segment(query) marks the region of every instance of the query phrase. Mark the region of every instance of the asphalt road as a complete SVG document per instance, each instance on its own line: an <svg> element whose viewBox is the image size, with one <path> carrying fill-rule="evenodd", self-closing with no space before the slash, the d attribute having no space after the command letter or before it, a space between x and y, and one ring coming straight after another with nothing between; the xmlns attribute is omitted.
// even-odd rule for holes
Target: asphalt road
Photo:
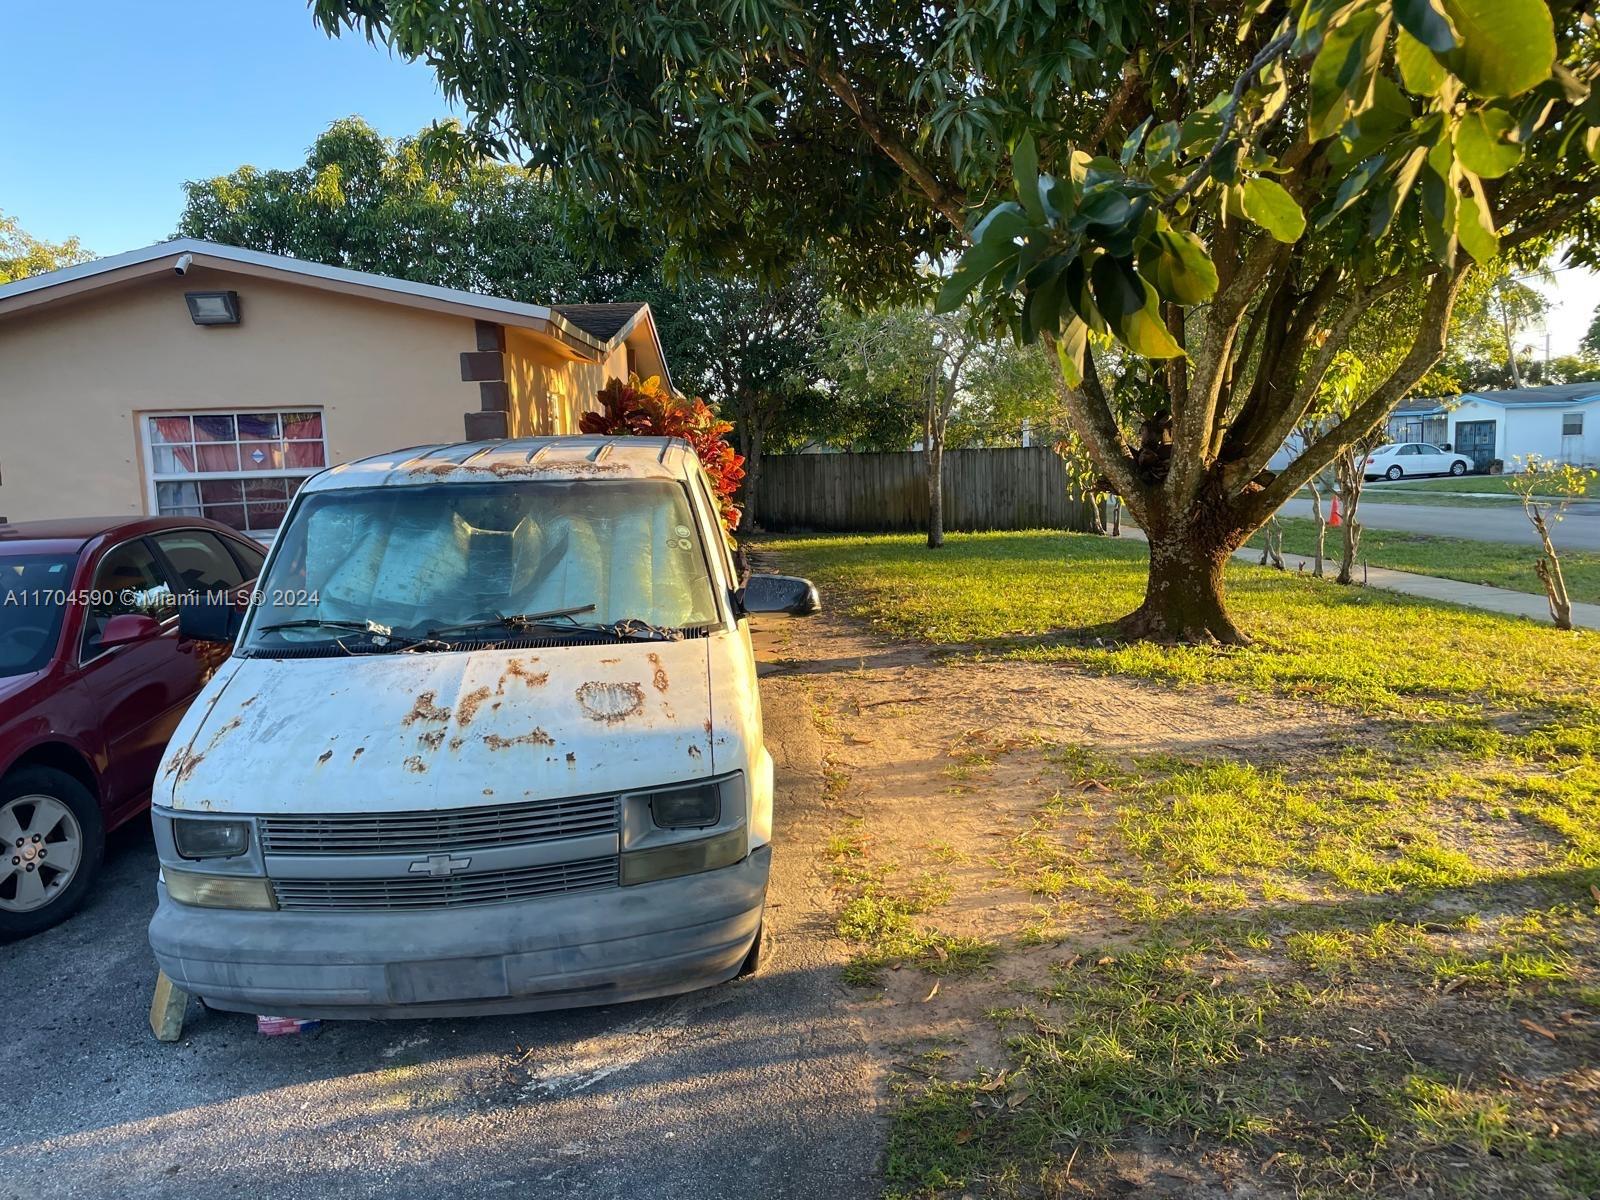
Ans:
<svg viewBox="0 0 1600 1200"><path fill-rule="evenodd" d="M784 1197L840 1200L877 1195L884 1125L877 1107L879 1074L844 1000L815 865L822 836L820 745L796 683L779 678L765 685L768 741L780 763L779 822L768 915L777 932L769 964L757 978L674 999L562 1013L491 1019L326 1024L314 1035L258 1037L252 1018L191 1008L183 1042L161 1046L150 1036L147 1014L155 970L145 939L157 862L144 824L113 839L103 884L85 912L44 935L0 949L0 1200L55 1198L381 1197Z"/></svg>
<svg viewBox="0 0 1600 1200"><path fill-rule="evenodd" d="M1538 545L1538 538L1519 505L1496 502L1463 501L1460 507L1382 503L1382 486L1367 485L1359 505L1360 521L1367 527L1473 540ZM1600 502L1574 505L1558 528L1555 539L1558 549L1600 550ZM1311 500L1298 498L1287 502L1280 511L1282 516L1310 517Z"/></svg>

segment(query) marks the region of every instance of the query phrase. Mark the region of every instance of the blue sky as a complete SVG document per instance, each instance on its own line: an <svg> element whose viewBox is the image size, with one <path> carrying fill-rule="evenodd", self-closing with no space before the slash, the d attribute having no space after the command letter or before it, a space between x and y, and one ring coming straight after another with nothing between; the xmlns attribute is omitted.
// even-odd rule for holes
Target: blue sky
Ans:
<svg viewBox="0 0 1600 1200"><path fill-rule="evenodd" d="M158 242L172 233L183 204L182 182L222 174L246 162L263 167L293 167L322 128L339 117L358 113L387 135L407 134L450 112L426 65L406 63L358 37L328 38L314 26L303 0L7 0L0 8L6 55L0 75L0 208L36 236L57 240L74 235L100 255Z"/></svg>

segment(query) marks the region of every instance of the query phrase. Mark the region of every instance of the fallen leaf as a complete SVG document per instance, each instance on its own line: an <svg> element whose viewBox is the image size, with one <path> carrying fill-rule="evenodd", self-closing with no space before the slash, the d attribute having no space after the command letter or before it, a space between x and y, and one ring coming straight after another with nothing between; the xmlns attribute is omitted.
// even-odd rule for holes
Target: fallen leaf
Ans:
<svg viewBox="0 0 1600 1200"><path fill-rule="evenodd" d="M1558 1040L1556 1033L1544 1026L1528 1019L1521 1019L1519 1023L1525 1028L1552 1041Z"/></svg>
<svg viewBox="0 0 1600 1200"><path fill-rule="evenodd" d="M1060 969L1064 970L1068 970L1075 966L1081 959L1081 954L1074 953L1068 958L1058 964Z"/></svg>
<svg viewBox="0 0 1600 1200"><path fill-rule="evenodd" d="M972 1131L969 1129L963 1129L956 1132L953 1137L954 1142L959 1145L963 1145L970 1141L972 1136Z"/></svg>
<svg viewBox="0 0 1600 1200"><path fill-rule="evenodd" d="M1442 990L1442 994L1448 994L1470 982L1468 977L1462 976L1450 981Z"/></svg>
<svg viewBox="0 0 1600 1200"><path fill-rule="evenodd" d="M1341 1095L1348 1094L1347 1088L1336 1078L1330 1075L1327 1078Z"/></svg>
<svg viewBox="0 0 1600 1200"><path fill-rule="evenodd" d="M940 986L939 982L936 981L929 992L924 998L924 1003L930 1001L938 994Z"/></svg>
<svg viewBox="0 0 1600 1200"><path fill-rule="evenodd" d="M1006 1100L1006 1107L1010 1109L1015 1109L1031 1097L1031 1091L1025 1088L1015 1090L1009 1094Z"/></svg>
<svg viewBox="0 0 1600 1200"><path fill-rule="evenodd" d="M949 960L949 952L943 947L937 944L932 947L932 953L937 960L943 962Z"/></svg>
<svg viewBox="0 0 1600 1200"><path fill-rule="evenodd" d="M1005 1086L1006 1078L1006 1072L1002 1071L990 1079L978 1085L978 1091L991 1092L999 1090Z"/></svg>
<svg viewBox="0 0 1600 1200"><path fill-rule="evenodd" d="M1381 1027L1377 1027L1374 1032L1386 1047L1392 1046L1392 1040L1389 1034Z"/></svg>
<svg viewBox="0 0 1600 1200"><path fill-rule="evenodd" d="M1597 903L1600 904L1600 885L1590 884L1590 890Z"/></svg>

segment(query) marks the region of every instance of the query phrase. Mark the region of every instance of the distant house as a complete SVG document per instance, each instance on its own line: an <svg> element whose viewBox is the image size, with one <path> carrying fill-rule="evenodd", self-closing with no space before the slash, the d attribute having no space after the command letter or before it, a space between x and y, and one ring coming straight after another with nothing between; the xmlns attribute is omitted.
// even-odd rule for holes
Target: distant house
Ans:
<svg viewBox="0 0 1600 1200"><path fill-rule="evenodd" d="M1478 471L1486 471L1494 460L1500 460L1508 471L1516 468L1516 460L1534 456L1584 466L1600 465L1600 383L1584 383L1466 393L1455 399L1417 399L1401 402L1387 422L1390 441L1430 443L1472 457Z"/></svg>
<svg viewBox="0 0 1600 1200"><path fill-rule="evenodd" d="M0 519L152 514L212 517L256 536L271 536L301 482L325 467L404 446L573 432L606 380L633 372L670 378L649 305L641 303L550 305L526 303L185 238L0 286Z"/></svg>

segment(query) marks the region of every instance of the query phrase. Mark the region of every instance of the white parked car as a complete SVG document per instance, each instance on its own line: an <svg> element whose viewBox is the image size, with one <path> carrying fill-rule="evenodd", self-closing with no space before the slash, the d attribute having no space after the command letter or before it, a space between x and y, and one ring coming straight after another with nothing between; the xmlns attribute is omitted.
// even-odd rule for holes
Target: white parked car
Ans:
<svg viewBox="0 0 1600 1200"><path fill-rule="evenodd" d="M1410 476L1439 475L1463 476L1474 467L1473 460L1463 455L1444 450L1430 443L1391 443L1372 451L1366 459L1364 477L1370 479L1385 478L1392 481Z"/></svg>
<svg viewBox="0 0 1600 1200"><path fill-rule="evenodd" d="M188 709L157 778L152 809L161 874L149 941L165 974L216 1009L301 1017L441 1016L605 1004L708 987L755 968L772 850L773 763L765 745L748 616L759 613L810 615L819 605L808 581L769 574L740 579L707 477L686 442L659 438L564 437L420 448L341 465L302 487L268 558L248 617L223 604L180 602L178 619L194 637L238 632L233 653Z"/></svg>

